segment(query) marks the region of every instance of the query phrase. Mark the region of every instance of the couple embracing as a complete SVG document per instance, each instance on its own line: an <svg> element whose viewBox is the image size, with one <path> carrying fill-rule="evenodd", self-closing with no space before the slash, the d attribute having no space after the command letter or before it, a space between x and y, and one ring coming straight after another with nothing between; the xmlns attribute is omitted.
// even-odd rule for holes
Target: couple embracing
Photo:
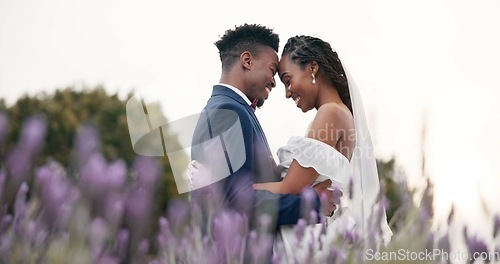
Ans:
<svg viewBox="0 0 500 264"><path fill-rule="evenodd" d="M330 44L318 38L309 36L296 36L289 38L284 47L280 59L278 57L279 37L268 27L246 24L227 31L215 44L219 51L222 67L220 82L213 87L213 92L201 114L193 136L191 154L192 160L191 175L194 189L191 193L192 200L202 203L205 209L217 195L218 201L215 207L232 210L246 216L250 229L255 229L262 224L262 215L268 217L268 231L279 235L276 243L290 256L305 253L296 251L297 240L292 227L302 218L310 218L306 208L315 212L317 224L309 225L307 233L316 234L323 232L326 243L346 232L356 232L362 238L367 238L372 218L382 214L377 230L381 230L383 242L388 243L392 234L385 216L385 210L378 200L380 186L369 133L359 92L349 74ZM262 105L276 85L276 74L284 85L286 98L291 98L304 113L315 108L316 114L304 136L292 136L286 145L278 149L279 165L275 162L263 130L255 114L256 109ZM324 226L327 221L326 232L321 230Z"/></svg>

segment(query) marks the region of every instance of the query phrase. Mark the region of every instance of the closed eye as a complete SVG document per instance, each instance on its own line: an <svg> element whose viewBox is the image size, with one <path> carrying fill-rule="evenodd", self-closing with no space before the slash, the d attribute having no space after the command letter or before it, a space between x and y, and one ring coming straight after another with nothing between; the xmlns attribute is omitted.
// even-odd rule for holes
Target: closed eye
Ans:
<svg viewBox="0 0 500 264"><path fill-rule="evenodd" d="M274 69L270 68L271 71L273 76L277 73L276 72Z"/></svg>

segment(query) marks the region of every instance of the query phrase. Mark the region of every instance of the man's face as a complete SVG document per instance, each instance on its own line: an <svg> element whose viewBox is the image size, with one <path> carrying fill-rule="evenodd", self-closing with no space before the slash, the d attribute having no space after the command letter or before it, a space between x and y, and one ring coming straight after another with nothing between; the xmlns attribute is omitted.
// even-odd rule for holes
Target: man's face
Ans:
<svg viewBox="0 0 500 264"><path fill-rule="evenodd" d="M257 106L263 106L264 102L268 97L270 92L276 85L274 77L278 70L278 56L276 52L270 47L264 47L258 55L253 57L253 62L251 73L249 77L250 91L250 99L252 100L255 98L259 100Z"/></svg>

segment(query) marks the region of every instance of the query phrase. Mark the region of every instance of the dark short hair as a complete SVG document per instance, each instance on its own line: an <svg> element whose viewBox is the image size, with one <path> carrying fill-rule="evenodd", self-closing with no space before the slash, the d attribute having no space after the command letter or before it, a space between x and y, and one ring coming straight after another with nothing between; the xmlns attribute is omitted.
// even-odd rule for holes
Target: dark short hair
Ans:
<svg viewBox="0 0 500 264"><path fill-rule="evenodd" d="M236 62L239 57L244 51L248 51L257 57L262 47L267 46L272 48L278 53L279 41L279 37L272 29L256 24L243 24L245 25L238 26L233 29L227 30L225 33L215 44L218 49L223 69L230 69L232 65Z"/></svg>

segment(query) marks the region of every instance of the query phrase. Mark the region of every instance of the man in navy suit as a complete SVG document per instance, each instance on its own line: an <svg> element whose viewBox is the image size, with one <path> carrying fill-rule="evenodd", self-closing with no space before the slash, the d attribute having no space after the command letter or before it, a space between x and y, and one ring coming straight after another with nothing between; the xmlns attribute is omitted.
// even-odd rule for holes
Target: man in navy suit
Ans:
<svg viewBox="0 0 500 264"><path fill-rule="evenodd" d="M262 106L276 84L274 76L278 71L278 55L279 37L272 30L262 26L246 24L227 31L215 44L219 50L222 67L220 83L214 86L212 94L201 114L193 137L191 154L193 160L197 160L206 166L214 179L207 186L191 192L192 197L204 202L218 195L220 207L227 208L243 213L248 216L250 228L258 228L261 215L266 214L270 216L269 231L274 232L280 225L295 224L302 215L305 199L309 201L310 208L320 212L320 196L324 193L327 202L331 200L332 192L327 189L331 184L330 179L313 187L308 200L302 195L282 195L252 188L253 183L280 181L281 179L264 133L254 112L256 107ZM323 205L329 209L324 212L333 211L334 206L333 202L328 202ZM214 188L217 192L214 196Z"/></svg>

